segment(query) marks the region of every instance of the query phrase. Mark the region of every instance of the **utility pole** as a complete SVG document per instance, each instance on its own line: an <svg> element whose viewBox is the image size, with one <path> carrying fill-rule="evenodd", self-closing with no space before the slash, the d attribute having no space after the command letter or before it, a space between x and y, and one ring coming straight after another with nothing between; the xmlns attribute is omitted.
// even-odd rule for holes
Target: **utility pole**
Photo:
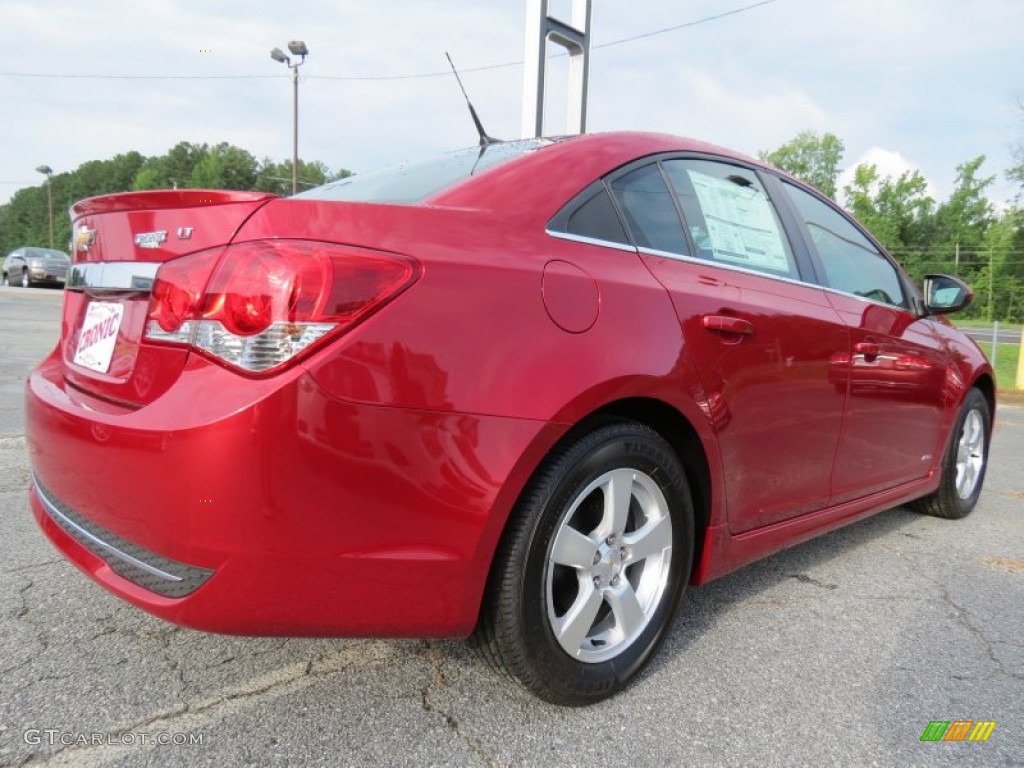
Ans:
<svg viewBox="0 0 1024 768"><path fill-rule="evenodd" d="M988 319L991 323L994 319L994 252L992 246L990 246L989 263L989 282Z"/></svg>
<svg viewBox="0 0 1024 768"><path fill-rule="evenodd" d="M47 165L41 165L36 168L37 172L44 174L47 178L46 184L47 190L48 210L49 232L49 249L54 250L54 227L52 193L52 179L53 169Z"/></svg>

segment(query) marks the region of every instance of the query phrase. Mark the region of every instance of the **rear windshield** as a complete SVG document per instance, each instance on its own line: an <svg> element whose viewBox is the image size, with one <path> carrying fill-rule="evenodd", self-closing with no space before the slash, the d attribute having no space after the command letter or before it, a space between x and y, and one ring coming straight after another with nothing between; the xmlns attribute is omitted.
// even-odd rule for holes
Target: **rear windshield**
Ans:
<svg viewBox="0 0 1024 768"><path fill-rule="evenodd" d="M416 162L405 163L385 169L352 176L297 194L296 198L382 203L418 203L447 188L493 167L551 143L551 139L529 139L518 141L504 142L456 151Z"/></svg>

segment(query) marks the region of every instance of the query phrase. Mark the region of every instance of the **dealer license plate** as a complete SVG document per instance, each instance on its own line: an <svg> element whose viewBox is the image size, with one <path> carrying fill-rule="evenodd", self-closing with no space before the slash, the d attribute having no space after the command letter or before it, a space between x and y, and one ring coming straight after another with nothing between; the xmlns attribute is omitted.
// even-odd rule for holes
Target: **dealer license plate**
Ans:
<svg viewBox="0 0 1024 768"><path fill-rule="evenodd" d="M124 310L123 304L95 301L89 304L83 324L79 333L78 341L73 360L75 364L104 374L109 370Z"/></svg>

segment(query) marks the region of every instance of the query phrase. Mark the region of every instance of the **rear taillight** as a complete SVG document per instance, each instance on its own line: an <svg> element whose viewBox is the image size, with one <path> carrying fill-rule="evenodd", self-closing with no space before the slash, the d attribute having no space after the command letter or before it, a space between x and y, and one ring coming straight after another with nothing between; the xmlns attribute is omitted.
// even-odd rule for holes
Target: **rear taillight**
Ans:
<svg viewBox="0 0 1024 768"><path fill-rule="evenodd" d="M354 326L384 305L418 277L418 265L404 257L325 243L295 240L250 241L165 262L155 276L144 337L155 342L187 345L221 362L250 373L273 372L320 343Z"/></svg>

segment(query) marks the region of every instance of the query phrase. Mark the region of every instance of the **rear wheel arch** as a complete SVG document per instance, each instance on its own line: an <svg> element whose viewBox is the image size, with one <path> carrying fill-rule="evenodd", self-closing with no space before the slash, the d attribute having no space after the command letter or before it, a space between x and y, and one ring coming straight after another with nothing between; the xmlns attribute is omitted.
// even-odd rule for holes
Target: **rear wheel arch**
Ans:
<svg viewBox="0 0 1024 768"><path fill-rule="evenodd" d="M470 644L494 667L550 702L575 705L594 703L627 685L650 659L668 632L690 574L695 549L695 513L688 476L676 449L658 432L647 425L612 412L594 414L567 431L540 463L518 499L499 540Z"/></svg>
<svg viewBox="0 0 1024 768"><path fill-rule="evenodd" d="M610 402L584 416L568 429L532 462L528 470L522 473L521 483L511 503L506 506L507 515L500 523L500 533L486 543L487 549L483 559L487 563L485 583L481 587L476 607L478 621L488 591L487 586L494 573L502 542L508 532L513 510L528 487L530 480L550 456L589 433L613 423L636 422L652 429L671 446L683 467L690 487L694 513L694 548L691 575L700 568L706 532L711 519L711 469L698 433L688 418L676 408L662 400L648 397L633 397Z"/></svg>
<svg viewBox="0 0 1024 768"><path fill-rule="evenodd" d="M695 573L700 566L699 559L703 550L706 530L710 524L711 512L711 472L709 463L698 433L686 416L670 404L654 398L638 397L625 399L609 403L580 421L571 431L577 430L590 431L601 424L611 421L634 421L649 427L660 435L670 445L682 464L690 487L694 511L695 548L692 569Z"/></svg>
<svg viewBox="0 0 1024 768"><path fill-rule="evenodd" d="M989 407L989 414L994 422L996 406L995 385L992 376L986 373L982 373L972 384L972 388L978 389L985 398ZM965 391L965 398L970 390Z"/></svg>

